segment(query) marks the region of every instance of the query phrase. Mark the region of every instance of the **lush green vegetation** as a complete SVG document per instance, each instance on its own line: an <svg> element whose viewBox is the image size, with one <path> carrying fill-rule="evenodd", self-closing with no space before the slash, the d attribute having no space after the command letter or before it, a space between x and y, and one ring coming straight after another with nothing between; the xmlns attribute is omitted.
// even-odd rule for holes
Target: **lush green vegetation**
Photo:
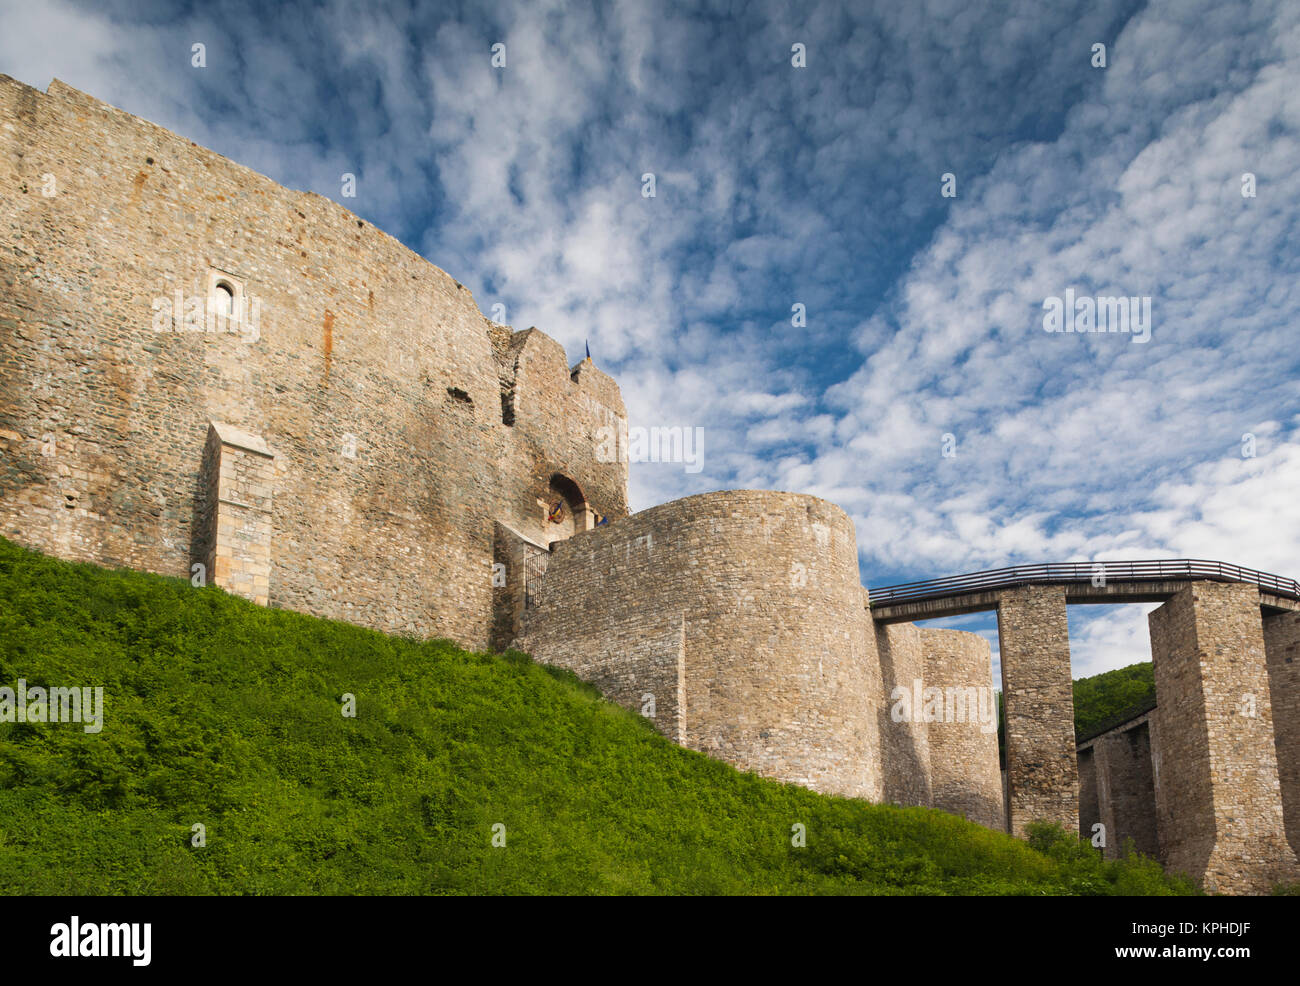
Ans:
<svg viewBox="0 0 1300 986"><path fill-rule="evenodd" d="M1076 737L1084 738L1110 726L1117 725L1155 705L1155 691L1152 662L1144 662L1073 681L1073 693ZM999 690L996 694L998 721L998 737L1000 761L1005 769L1005 738L1002 696Z"/></svg>
<svg viewBox="0 0 1300 986"><path fill-rule="evenodd" d="M1149 860L1108 863L1065 832L1039 842L1045 851L937 811L870 805L759 779L664 741L642 718L606 702L572 676L536 665L523 655L469 654L441 641L418 642L255 605L178 580L57 562L0 541L0 685L104 686L103 732L88 735L78 724L0 723L0 884L9 894L335 893L917 893L1134 894L1187 892ZM492 847L493 825L505 825L506 847ZM342 715L345 692L356 697L356 718ZM795 825L806 827L806 848L791 846ZM193 846L195 824L206 826L206 846Z"/></svg>
<svg viewBox="0 0 1300 986"><path fill-rule="evenodd" d="M1155 691L1152 662L1145 662L1073 681L1076 736L1085 737L1108 725L1115 725L1153 706L1155 702Z"/></svg>

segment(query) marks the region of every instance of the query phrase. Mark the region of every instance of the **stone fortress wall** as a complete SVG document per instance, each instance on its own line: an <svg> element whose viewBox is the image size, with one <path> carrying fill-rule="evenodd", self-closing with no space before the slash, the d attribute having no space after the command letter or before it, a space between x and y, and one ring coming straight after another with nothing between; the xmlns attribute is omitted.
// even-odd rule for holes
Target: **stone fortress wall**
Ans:
<svg viewBox="0 0 1300 986"><path fill-rule="evenodd" d="M815 498L743 491L689 498L627 518L627 462L598 462L602 428L627 426L618 385L586 360L571 369L559 344L536 329L516 332L486 320L465 287L331 200L289 190L202 147L54 81L46 93L0 78L6 249L0 256L0 532L57 556L189 578L197 563L214 582L257 601L397 632L448 637L470 648L527 646L542 660L573 668L639 712L650 695L657 727L676 740L752 770L826 791L880 799L888 789L908 804L931 804L925 722L893 722L858 567L855 532L843 511ZM234 317L210 322L205 311L220 290L234 296ZM924 653L915 646L906 685L926 675ZM996 748L982 765L996 777ZM886 755L910 746L910 760Z"/></svg>
<svg viewBox="0 0 1300 986"><path fill-rule="evenodd" d="M565 542L556 549L535 606L527 611L517 646L548 663L571 668L620 702L638 710L653 695L660 729L681 743L750 770L829 792L880 800L882 787L876 716L882 695L870 619L862 605L854 527L841 509L812 497L740 490L689 497L638 513L625 521Z"/></svg>
<svg viewBox="0 0 1300 986"><path fill-rule="evenodd" d="M0 533L60 557L187 577L197 561L222 585L232 573L272 604L397 632L449 637L475 649L488 646L494 627L493 560L501 553L498 523L526 538L543 539L550 507L563 497L569 524L581 496L580 525L627 514L626 463L595 461L596 430L626 416L617 384L589 363L570 371L562 347L538 331L510 332L485 320L467 289L390 237L320 195L294 192L205 148L54 81L46 94L0 76L0 178L4 189L0 262ZM242 298L245 316L209 326L191 304L191 331L175 331L170 311L214 296L213 282L228 283ZM207 448L211 430L240 439ZM54 195L41 194L46 173L56 181ZM568 480L563 494L553 490L556 475Z"/></svg>
<svg viewBox="0 0 1300 986"><path fill-rule="evenodd" d="M606 429L627 427L619 386L587 360L571 368L561 345L536 329L517 332L486 320L464 286L335 202L289 190L202 147L54 81L46 94L0 75L0 534L58 557L190 578L194 572L254 601L396 632L449 638L469 648L517 646L586 678L677 742L761 774L837 794L940 808L1019 835L1034 816L1076 825L1096 815L1228 891L1253 890L1293 870L1300 789L1296 613L1259 617L1259 596L1189 587L1151 616L1161 703L1143 735L1075 747L1064 590L1020 588L996 595L1008 720L1006 792L1000 775L996 734L977 712L992 683L988 642L973 634L927 628L873 611L858 570L856 530L840 508L811 496L751 491L704 493L628 516L626 462L599 455ZM1262 720L1237 730L1230 697L1246 687L1261 695Z"/></svg>
<svg viewBox="0 0 1300 986"><path fill-rule="evenodd" d="M1116 858L1127 846L1160 859L1171 869L1197 876L1210 891L1264 893L1275 883L1300 879L1300 790L1297 781L1297 703L1300 698L1295 659L1300 656L1300 612L1261 613L1259 589L1246 583L1192 582L1148 615L1157 699L1155 707L1078 744L1079 834L1088 839L1100 828L1107 857Z"/></svg>
<svg viewBox="0 0 1300 986"><path fill-rule="evenodd" d="M992 828L1004 828L1005 819L999 757L989 641L976 634L956 630L920 627L921 646L926 658L926 685L944 690L945 700L954 688L968 710L963 718L960 706L947 719L926 724L931 794L930 803ZM972 709L972 704L985 701L991 704L989 708ZM961 723L961 719L978 722L977 729Z"/></svg>
<svg viewBox="0 0 1300 986"><path fill-rule="evenodd" d="M992 712L991 662L988 642L974 634L896 624L876 630L860 581L855 527L841 508L812 496L761 491L729 491L692 496L653 508L557 545L534 606L526 611L516 646L595 683L611 698L646 715L652 704L655 727L680 743L759 774L801 784L823 792L941 808L999 828L1002 824L996 725L977 721L978 689ZM893 694L899 686L911 701L933 686L957 691L964 704L955 717L913 700L904 714Z"/></svg>

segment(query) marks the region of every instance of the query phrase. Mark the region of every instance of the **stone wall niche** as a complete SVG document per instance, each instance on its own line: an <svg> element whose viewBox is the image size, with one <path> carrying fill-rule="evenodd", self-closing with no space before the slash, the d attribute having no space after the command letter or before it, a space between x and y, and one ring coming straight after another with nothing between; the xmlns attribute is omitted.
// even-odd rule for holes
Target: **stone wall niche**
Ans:
<svg viewBox="0 0 1300 986"><path fill-rule="evenodd" d="M268 602L271 567L272 507L275 457L261 437L222 423L211 422L204 451L201 484L204 499L199 524L200 536L195 553L213 583L230 592L266 606Z"/></svg>

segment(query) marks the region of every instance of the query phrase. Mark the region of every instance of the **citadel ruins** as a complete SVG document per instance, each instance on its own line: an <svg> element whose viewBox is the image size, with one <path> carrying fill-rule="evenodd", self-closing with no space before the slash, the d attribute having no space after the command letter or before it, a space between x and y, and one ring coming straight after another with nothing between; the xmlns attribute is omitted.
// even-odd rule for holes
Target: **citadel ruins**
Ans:
<svg viewBox="0 0 1300 986"><path fill-rule="evenodd" d="M584 677L678 743L756 773L833 794L942 809L1020 835L1037 818L1104 835L1111 856L1127 841L1221 893L1259 893L1300 875L1300 589L1294 582L1215 563L1107 563L1099 580L1092 566L1040 566L868 593L859 570L858 531L841 508L810 495L746 490L701 494L629 514L626 457L596 451L629 423L617 383L587 360L570 367L562 346L535 328L517 332L487 320L463 285L332 200L288 189L211 151L54 80L45 93L0 75L4 243L0 264L0 535L60 558L209 581L255 602L419 637L446 637L471 650L517 648ZM1150 619L1156 706L1098 736L1075 737L1066 605L1158 601ZM979 609L997 612L1006 721L1005 769L980 699L993 687L989 643L978 635L915 623ZM966 714L920 714L934 696Z"/></svg>

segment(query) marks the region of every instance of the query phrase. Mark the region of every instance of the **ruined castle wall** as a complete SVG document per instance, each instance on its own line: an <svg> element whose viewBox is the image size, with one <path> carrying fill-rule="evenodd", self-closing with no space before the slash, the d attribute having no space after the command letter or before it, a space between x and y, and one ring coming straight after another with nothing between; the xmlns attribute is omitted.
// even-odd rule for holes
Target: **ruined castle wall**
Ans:
<svg viewBox="0 0 1300 986"><path fill-rule="evenodd" d="M526 330L505 360L512 385L512 425L506 430L512 441L509 455L503 459L501 519L527 538L544 544L556 539L555 523L548 519L549 508L561 497L551 488L551 478L557 474L575 482L589 508L613 520L627 516L627 462L612 445L610 462L599 461L604 427L616 433L620 426L626 428L626 412L618 387L610 377L585 361L570 371L563 348L556 341L536 330ZM560 523L585 531L595 520L572 516L575 504L569 502Z"/></svg>
<svg viewBox="0 0 1300 986"><path fill-rule="evenodd" d="M1101 822L1101 815L1098 795L1096 758L1090 744L1078 750L1077 761L1080 794L1079 805L1079 836L1084 839L1091 839L1093 834L1093 826Z"/></svg>
<svg viewBox="0 0 1300 986"><path fill-rule="evenodd" d="M1103 826L1105 858L1119 858L1130 841L1136 851L1157 859L1161 858L1156 807L1151 714L1145 713L1104 733L1095 736L1080 744L1078 751L1080 790L1080 835L1092 840L1094 823Z"/></svg>
<svg viewBox="0 0 1300 986"><path fill-rule="evenodd" d="M998 749L996 705L994 701L990 643L978 634L948 629L920 628L920 644L925 657L925 686L943 690L945 714L942 719L928 724L928 763L933 806L992 828L1004 829L1005 820Z"/></svg>
<svg viewBox="0 0 1300 986"><path fill-rule="evenodd" d="M1204 871L1215 843L1213 788L1209 750L1204 730L1198 726L1207 720L1207 709L1199 675L1194 614L1190 589L1148 614L1158 707L1153 711L1157 741L1153 749L1153 774L1157 803L1157 824L1167 865L1172 863L1181 871L1193 874Z"/></svg>
<svg viewBox="0 0 1300 986"><path fill-rule="evenodd" d="M1286 612L1265 617L1263 621L1264 639L1282 800L1287 837L1292 849L1300 856L1300 612Z"/></svg>
<svg viewBox="0 0 1300 986"><path fill-rule="evenodd" d="M326 198L290 190L174 134L55 82L46 94L0 76L0 230L0 533L60 557L183 576L207 545L202 524L211 478L201 473L209 425L222 423L265 442L273 457L269 600L278 605L394 631L447 636L473 648L487 645L492 619L493 521L548 469L562 470L615 514L625 508L626 465L581 457L598 424L591 404L622 410L614 383L596 370L571 378L561 349L539 333L515 398L528 411L511 426L503 421L501 360L470 291L393 239ZM218 275L238 285L249 315L209 331L173 331L173 298L204 304ZM54 195L42 194L53 175Z"/></svg>
<svg viewBox="0 0 1300 986"><path fill-rule="evenodd" d="M1156 858L1160 856L1152 766L1151 742L1148 723L1144 721L1114 730L1096 738L1093 743L1096 758L1097 792L1100 820L1105 826L1104 856L1118 859L1129 842L1137 852Z"/></svg>
<svg viewBox="0 0 1300 986"><path fill-rule="evenodd" d="M883 775L883 801L910 806L930 806L933 802L930 774L929 728L918 704L916 683L926 686L926 656L921 644L921 630L912 623L875 624L876 649L878 653L882 683L882 698L878 715Z"/></svg>
<svg viewBox="0 0 1300 986"><path fill-rule="evenodd" d="M526 612L517 646L544 662L569 668L599 684L608 680L611 697L639 711L643 694L656 696L656 727L669 736L677 729L688 746L760 774L829 792L880 800L882 789L877 721L881 690L874 636L862 597L853 524L840 508L811 496L738 490L700 495L664 504L556 545L535 607Z"/></svg>
<svg viewBox="0 0 1300 986"><path fill-rule="evenodd" d="M1295 881L1300 871L1285 835L1258 588L1250 585L1198 582L1184 589L1149 615L1157 699L1152 740L1159 839L1167 867L1202 881L1211 892L1267 893L1274 881Z"/></svg>
<svg viewBox="0 0 1300 986"><path fill-rule="evenodd" d="M525 573L530 569L529 558L543 561L544 547L524 538L511 528L498 522L494 524L493 623L490 645L497 651L505 651L518 634L520 619L525 607L528 582Z"/></svg>

